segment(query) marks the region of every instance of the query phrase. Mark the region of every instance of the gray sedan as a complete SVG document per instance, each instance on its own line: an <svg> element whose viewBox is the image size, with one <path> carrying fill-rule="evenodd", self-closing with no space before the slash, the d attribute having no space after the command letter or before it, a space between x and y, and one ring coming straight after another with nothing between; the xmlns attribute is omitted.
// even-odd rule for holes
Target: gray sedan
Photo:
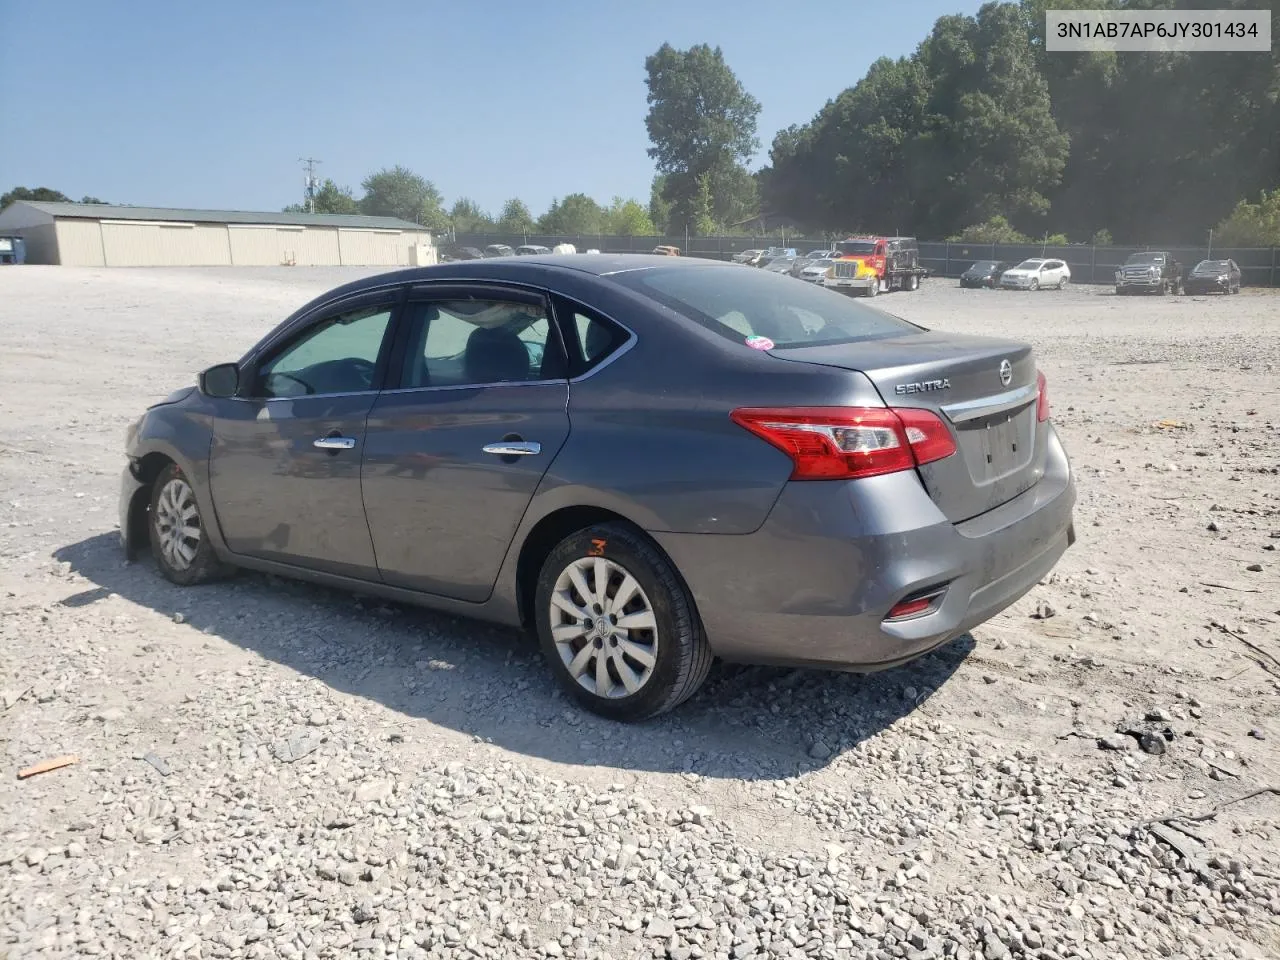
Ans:
<svg viewBox="0 0 1280 960"><path fill-rule="evenodd" d="M1066 454L1051 423L1044 379L1027 344L929 331L811 284L696 258L569 255L468 261L395 272L348 283L303 306L235 362L216 365L148 411L128 430L120 514L122 540L131 558L147 543L162 575L185 587L246 567L523 627L536 634L554 675L583 705L616 720L639 720L673 708L698 690L713 659L872 671L917 658L998 613L1044 577L1073 540L1074 485Z"/></svg>

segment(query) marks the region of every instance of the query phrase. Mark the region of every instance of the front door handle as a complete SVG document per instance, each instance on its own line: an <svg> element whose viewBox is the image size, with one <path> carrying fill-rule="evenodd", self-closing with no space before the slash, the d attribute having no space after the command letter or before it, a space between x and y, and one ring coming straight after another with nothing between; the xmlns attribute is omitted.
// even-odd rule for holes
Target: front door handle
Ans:
<svg viewBox="0 0 1280 960"><path fill-rule="evenodd" d="M541 447L539 442L509 441L487 444L482 448L484 453L500 456L515 456L536 455L540 453Z"/></svg>
<svg viewBox="0 0 1280 960"><path fill-rule="evenodd" d="M356 444L355 438L337 436L328 436L313 440L313 446L320 449L333 451L340 450L348 450L354 448Z"/></svg>

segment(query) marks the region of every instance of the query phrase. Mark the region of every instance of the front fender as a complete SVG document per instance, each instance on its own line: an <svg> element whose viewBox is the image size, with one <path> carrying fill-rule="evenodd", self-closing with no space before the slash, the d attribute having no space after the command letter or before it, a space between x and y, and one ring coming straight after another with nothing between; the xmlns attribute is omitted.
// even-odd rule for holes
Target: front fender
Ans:
<svg viewBox="0 0 1280 960"><path fill-rule="evenodd" d="M125 448L129 463L122 496L121 528L127 550L131 556L140 545L137 531L144 528L138 518L149 508L152 483L169 462L176 464L190 482L199 508L203 526L216 553L222 556L226 551L211 493L210 483L209 456L212 443L213 411L207 407L207 399L194 394L177 403L152 407L129 431ZM127 490L129 476L137 485L132 491Z"/></svg>

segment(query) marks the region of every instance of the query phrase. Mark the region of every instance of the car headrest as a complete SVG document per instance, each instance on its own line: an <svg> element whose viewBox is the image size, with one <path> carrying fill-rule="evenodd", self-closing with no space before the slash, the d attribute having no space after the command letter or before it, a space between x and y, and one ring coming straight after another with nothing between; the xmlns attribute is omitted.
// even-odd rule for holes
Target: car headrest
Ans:
<svg viewBox="0 0 1280 960"><path fill-rule="evenodd" d="M528 350L515 332L505 327L495 328L477 328L468 338L464 354L464 368L467 381L475 383L488 383L513 380L523 381L529 379L530 367L530 358Z"/></svg>

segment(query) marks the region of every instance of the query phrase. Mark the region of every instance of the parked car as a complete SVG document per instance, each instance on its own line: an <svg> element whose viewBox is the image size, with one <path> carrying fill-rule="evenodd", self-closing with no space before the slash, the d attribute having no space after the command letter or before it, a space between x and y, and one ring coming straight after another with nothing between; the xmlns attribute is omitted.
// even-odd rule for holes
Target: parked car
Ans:
<svg viewBox="0 0 1280 960"><path fill-rule="evenodd" d="M1074 541L1072 469L1051 420L1045 378L1028 343L935 332L801 282L699 258L659 261L648 254L567 259L553 255L411 268L355 280L303 305L236 361L218 364L143 413L127 430L119 515L122 544L131 559L147 544L163 577L185 587L245 567L526 628L537 635L550 669L571 697L605 716L634 721L672 709L698 690L713 659L872 670L912 660L986 621L1037 585Z"/></svg>
<svg viewBox="0 0 1280 960"><path fill-rule="evenodd" d="M835 260L830 258L814 260L799 272L799 278L807 282L823 285Z"/></svg>
<svg viewBox="0 0 1280 960"><path fill-rule="evenodd" d="M1000 276L1000 287L1007 289L1024 289L1035 290L1046 288L1062 289L1070 282L1070 271L1068 266L1063 260L1034 258L1023 261L1015 267L1008 269Z"/></svg>
<svg viewBox="0 0 1280 960"><path fill-rule="evenodd" d="M791 275L793 267L798 257L783 255L772 259L764 269L773 272Z"/></svg>
<svg viewBox="0 0 1280 960"><path fill-rule="evenodd" d="M558 255L569 255L576 254L577 250L575 244L564 242L566 243L561 243L552 248L551 252Z"/></svg>
<svg viewBox="0 0 1280 960"><path fill-rule="evenodd" d="M484 252L477 248L470 246L463 246L455 249L452 255L455 260L464 260L483 259L485 256Z"/></svg>
<svg viewBox="0 0 1280 960"><path fill-rule="evenodd" d="M1189 295L1216 292L1227 294L1238 294L1241 288L1242 272L1233 259L1224 260L1202 260L1187 274L1183 282L1183 292Z"/></svg>
<svg viewBox="0 0 1280 960"><path fill-rule="evenodd" d="M653 249L652 253L657 255L670 256L679 256L681 252L679 247L668 245L658 245Z"/></svg>
<svg viewBox="0 0 1280 960"><path fill-rule="evenodd" d="M1011 265L1004 261L992 261L988 260L975 263L960 275L959 284L961 288L993 288L999 285L1001 276Z"/></svg>
<svg viewBox="0 0 1280 960"><path fill-rule="evenodd" d="M519 256L540 256L549 254L552 252L550 248L540 245L526 244L516 248L515 254Z"/></svg>
<svg viewBox="0 0 1280 960"><path fill-rule="evenodd" d="M484 248L484 258L490 258L512 256L515 254L515 250L510 246L503 244L490 244Z"/></svg>
<svg viewBox="0 0 1280 960"><path fill-rule="evenodd" d="M742 251L733 255L732 262L749 265L754 265L764 252L762 249L752 249Z"/></svg>
<svg viewBox="0 0 1280 960"><path fill-rule="evenodd" d="M760 257L756 260L755 265L762 268L766 267L775 260L784 256L794 258L797 254L796 248L771 247L763 251Z"/></svg>
<svg viewBox="0 0 1280 960"><path fill-rule="evenodd" d="M792 275L798 277L804 269L814 262L824 259L830 259L834 257L835 253L834 249L824 249L822 250L812 250L802 256L797 256L793 265L792 271Z"/></svg>
<svg viewBox="0 0 1280 960"><path fill-rule="evenodd" d="M1115 293L1119 295L1134 292L1156 293L1161 294L1178 293L1182 282L1182 267L1171 253L1164 251L1145 251L1130 255L1115 274Z"/></svg>

